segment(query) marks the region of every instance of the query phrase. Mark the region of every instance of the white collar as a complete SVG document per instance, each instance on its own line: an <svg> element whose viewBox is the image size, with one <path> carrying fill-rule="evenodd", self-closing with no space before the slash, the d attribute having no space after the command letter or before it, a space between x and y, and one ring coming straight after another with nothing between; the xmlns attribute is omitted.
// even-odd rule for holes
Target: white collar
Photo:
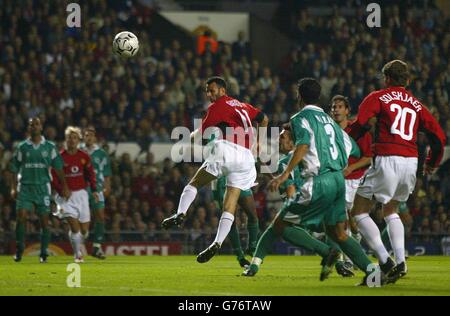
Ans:
<svg viewBox="0 0 450 316"><path fill-rule="evenodd" d="M306 105L302 110L302 111L305 110L313 110L323 112L325 111L321 108L315 105Z"/></svg>
<svg viewBox="0 0 450 316"><path fill-rule="evenodd" d="M45 143L46 140L44 136L41 136L41 141L37 144L36 144L31 141L31 137L27 138L26 143L35 147L41 146L40 145Z"/></svg>
<svg viewBox="0 0 450 316"><path fill-rule="evenodd" d="M85 150L90 154L91 154L98 149L100 149L100 147L96 144L94 144L91 149L89 148L85 145L84 146Z"/></svg>

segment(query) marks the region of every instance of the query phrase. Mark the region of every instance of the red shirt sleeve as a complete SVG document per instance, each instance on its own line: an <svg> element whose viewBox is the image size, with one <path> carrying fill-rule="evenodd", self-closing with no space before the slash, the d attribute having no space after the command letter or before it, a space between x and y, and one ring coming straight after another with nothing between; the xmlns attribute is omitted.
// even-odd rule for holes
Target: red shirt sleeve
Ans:
<svg viewBox="0 0 450 316"><path fill-rule="evenodd" d="M85 173L87 176L92 192L96 192L96 176L95 171L91 162L90 156L88 154L84 154L86 161L86 163L84 167L85 169Z"/></svg>
<svg viewBox="0 0 450 316"><path fill-rule="evenodd" d="M261 110L255 107L250 104L246 104L246 109L248 113L249 117L252 120L250 121L255 121L256 118L261 114Z"/></svg>
<svg viewBox="0 0 450 316"><path fill-rule="evenodd" d="M438 122L432 115L426 107L423 107L421 112L420 119L419 128L427 134L430 144L430 150L426 162L429 166L434 167L438 167L443 157L446 142L446 138L445 134L443 130L440 126Z"/></svg>
<svg viewBox="0 0 450 316"><path fill-rule="evenodd" d="M376 92L373 92L367 96L362 102L359 107L357 118L357 121L359 125L364 127L368 122L370 118L375 117L377 116L381 109L380 108L380 102L377 96Z"/></svg>
<svg viewBox="0 0 450 316"><path fill-rule="evenodd" d="M359 107L356 121L352 124L350 129L348 133L356 142L364 135L368 132L367 124L370 118L376 117L380 110L380 103L375 92L370 93L362 102Z"/></svg>

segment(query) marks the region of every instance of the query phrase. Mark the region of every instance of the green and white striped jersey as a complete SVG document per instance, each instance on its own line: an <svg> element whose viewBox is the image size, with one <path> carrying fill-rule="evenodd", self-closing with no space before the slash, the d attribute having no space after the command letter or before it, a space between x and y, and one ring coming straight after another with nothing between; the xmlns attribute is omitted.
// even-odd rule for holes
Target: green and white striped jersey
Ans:
<svg viewBox="0 0 450 316"><path fill-rule="evenodd" d="M34 144L29 138L18 145L14 153L9 167L10 171L18 175L20 184L41 185L47 184L51 182L50 168L52 167L58 170L62 170L64 165L63 160L54 143L49 141L47 141L43 136L39 144Z"/></svg>
<svg viewBox="0 0 450 316"><path fill-rule="evenodd" d="M357 145L342 129L336 122L319 107L312 105L308 105L292 117L290 121L295 145L309 145L309 150L300 164L301 177L305 178L309 177L316 176L330 172L343 170L347 165L349 155L360 157L360 151Z"/></svg>

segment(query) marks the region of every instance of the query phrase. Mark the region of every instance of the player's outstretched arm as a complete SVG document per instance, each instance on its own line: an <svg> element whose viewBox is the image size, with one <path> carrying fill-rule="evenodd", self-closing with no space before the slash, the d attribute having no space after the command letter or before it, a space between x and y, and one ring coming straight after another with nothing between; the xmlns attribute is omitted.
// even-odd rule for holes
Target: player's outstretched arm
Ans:
<svg viewBox="0 0 450 316"><path fill-rule="evenodd" d="M425 106L421 112L420 120L420 129L424 131L428 138L430 146L430 150L427 158L425 163L424 174L431 174L435 172L439 165L443 157L444 150L446 142L446 136L443 130L436 119L432 115Z"/></svg>
<svg viewBox="0 0 450 316"><path fill-rule="evenodd" d="M272 191L277 191L282 183L283 183L288 179L290 174L292 171L300 162L308 152L309 148L309 145L301 144L297 145L293 154L284 172L272 180L269 184L269 190Z"/></svg>
<svg viewBox="0 0 450 316"><path fill-rule="evenodd" d="M62 169L54 169L60 183L61 183L62 187L62 196L67 200L70 198L71 194L71 192L66 181L65 176L65 175Z"/></svg>

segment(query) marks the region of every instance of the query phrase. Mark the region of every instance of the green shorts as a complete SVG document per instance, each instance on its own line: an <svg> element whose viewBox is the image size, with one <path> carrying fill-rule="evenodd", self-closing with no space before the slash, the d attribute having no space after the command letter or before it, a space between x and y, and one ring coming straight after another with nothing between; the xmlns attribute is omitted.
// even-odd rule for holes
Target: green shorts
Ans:
<svg viewBox="0 0 450 316"><path fill-rule="evenodd" d="M226 186L226 177L222 177L217 179L215 183L213 185L213 191L212 189L213 199L218 203L220 208L223 208L224 194L225 196ZM245 197L252 196L253 194L252 190L250 189L248 190L241 191L240 196L239 198L243 198Z"/></svg>
<svg viewBox="0 0 450 316"><path fill-rule="evenodd" d="M39 185L23 184L19 184L18 187L17 199L16 206L16 210L24 209L31 212L35 208L37 215L45 214L50 212L51 192L51 188L50 183L46 184Z"/></svg>
<svg viewBox="0 0 450 316"><path fill-rule="evenodd" d="M319 231L323 230L323 225L329 226L333 226L340 222L345 222L347 218L345 207L345 181L342 172L331 172L319 176L307 179L303 184L299 193L292 199L287 200L280 211L280 215L283 219L288 214L294 214L300 216L300 225L313 231Z"/></svg>
<svg viewBox="0 0 450 316"><path fill-rule="evenodd" d="M100 209L104 209L105 207L105 200L103 192L98 192L99 196L99 200L100 201L96 202L90 187L87 188L87 189L89 196L89 206L92 211L96 211Z"/></svg>

